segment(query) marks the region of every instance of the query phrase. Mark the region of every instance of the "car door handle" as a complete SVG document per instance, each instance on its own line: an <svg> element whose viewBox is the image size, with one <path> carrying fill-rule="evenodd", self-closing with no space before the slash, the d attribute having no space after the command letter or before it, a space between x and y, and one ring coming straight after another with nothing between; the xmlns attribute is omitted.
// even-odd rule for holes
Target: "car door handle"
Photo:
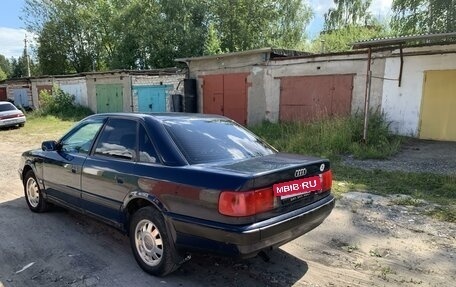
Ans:
<svg viewBox="0 0 456 287"><path fill-rule="evenodd" d="M124 182L123 178L115 176L115 179L118 184L123 184Z"/></svg>

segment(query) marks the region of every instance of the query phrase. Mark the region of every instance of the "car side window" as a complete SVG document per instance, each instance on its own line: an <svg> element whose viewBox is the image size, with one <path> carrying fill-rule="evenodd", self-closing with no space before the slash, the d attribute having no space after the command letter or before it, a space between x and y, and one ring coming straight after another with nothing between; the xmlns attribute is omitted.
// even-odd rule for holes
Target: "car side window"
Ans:
<svg viewBox="0 0 456 287"><path fill-rule="evenodd" d="M103 129L101 133L95 149L95 155L100 155L112 157L120 159L131 160L135 160L136 158L137 122L133 120L121 119L110 119Z"/></svg>
<svg viewBox="0 0 456 287"><path fill-rule="evenodd" d="M104 121L100 120L100 121L89 122L83 125L77 129L72 133L60 142L61 148L62 151L66 152L89 153L91 147L96 135L102 126Z"/></svg>
<svg viewBox="0 0 456 287"><path fill-rule="evenodd" d="M140 162L151 163L157 163L158 161L157 154L150 138L147 134L146 130L145 129L141 124L139 127L139 160Z"/></svg>

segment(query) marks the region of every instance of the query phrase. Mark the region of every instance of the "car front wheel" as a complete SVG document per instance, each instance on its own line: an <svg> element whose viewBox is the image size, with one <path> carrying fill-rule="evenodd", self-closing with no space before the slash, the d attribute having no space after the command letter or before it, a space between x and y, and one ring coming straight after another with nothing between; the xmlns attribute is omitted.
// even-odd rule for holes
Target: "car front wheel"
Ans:
<svg viewBox="0 0 456 287"><path fill-rule="evenodd" d="M26 174L24 178L24 189L25 197L27 204L31 211L36 212L45 212L48 207L47 203L43 197L42 193L40 189L33 171L29 170Z"/></svg>
<svg viewBox="0 0 456 287"><path fill-rule="evenodd" d="M158 210L151 206L147 206L140 209L132 215L130 227L130 243L136 260L143 270L155 276L164 276L176 270L179 266L180 257L167 231L165 223L162 215Z"/></svg>

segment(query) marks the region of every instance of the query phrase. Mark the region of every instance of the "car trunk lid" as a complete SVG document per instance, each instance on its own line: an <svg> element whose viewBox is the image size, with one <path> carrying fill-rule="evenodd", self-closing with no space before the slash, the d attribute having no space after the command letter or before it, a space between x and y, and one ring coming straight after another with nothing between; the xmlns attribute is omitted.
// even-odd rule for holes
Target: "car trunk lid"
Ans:
<svg viewBox="0 0 456 287"><path fill-rule="evenodd" d="M259 194L258 198L252 197L251 202L244 203L249 209L248 215L254 215L261 219L265 219L278 214L287 212L315 202L329 194L332 180L329 161L324 159L312 157L294 155L283 153L276 153L278 154L254 158L248 160L232 163L228 163L214 166L214 168L232 172L241 173L248 175L250 179L237 191L233 191L229 193L228 202L225 207L229 206L230 202L239 202L236 192L240 193L251 192L249 193ZM253 204L257 204L260 203L256 210L248 207ZM269 205L272 199L272 205ZM220 200L224 199L223 195ZM242 196L241 200L246 197Z"/></svg>

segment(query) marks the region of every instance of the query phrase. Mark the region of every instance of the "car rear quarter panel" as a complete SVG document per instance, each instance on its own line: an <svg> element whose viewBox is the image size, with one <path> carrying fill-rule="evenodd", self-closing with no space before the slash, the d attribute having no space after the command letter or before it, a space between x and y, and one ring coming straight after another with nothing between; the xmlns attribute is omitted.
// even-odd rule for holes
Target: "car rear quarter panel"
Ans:
<svg viewBox="0 0 456 287"><path fill-rule="evenodd" d="M126 208L131 201L137 198L140 193L142 198L145 194L149 195L148 200L151 201L166 214L170 216L176 215L236 224L241 224L251 221L252 217L242 218L232 218L221 215L218 211L218 198L222 190L237 190L242 189L244 185L249 179L249 177L227 173L216 172L194 169L187 166L183 167L175 167L157 166L145 164L142 167L138 166L136 173L138 190L131 192L124 200L123 208Z"/></svg>

